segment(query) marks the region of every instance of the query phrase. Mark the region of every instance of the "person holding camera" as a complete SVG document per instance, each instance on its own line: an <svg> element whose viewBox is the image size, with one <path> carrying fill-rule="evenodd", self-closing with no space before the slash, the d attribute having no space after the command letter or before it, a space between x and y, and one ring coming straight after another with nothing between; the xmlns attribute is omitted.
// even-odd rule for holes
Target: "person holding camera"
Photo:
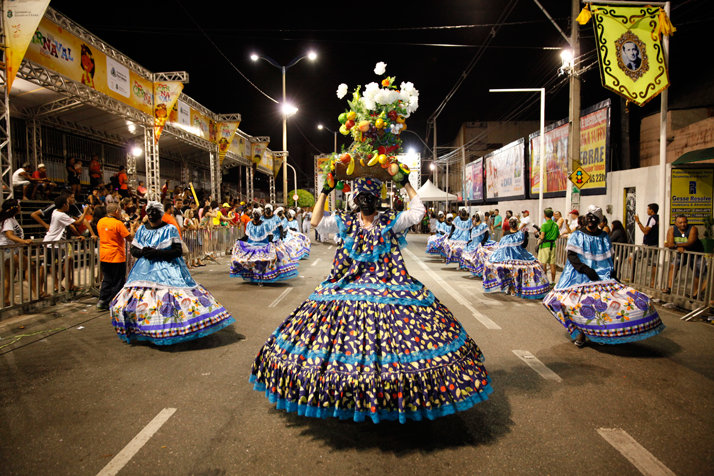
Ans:
<svg viewBox="0 0 714 476"><path fill-rule="evenodd" d="M97 224L97 229L100 241L99 245L100 265L103 275L97 307L99 311L109 311L109 304L124 286L126 273L126 238L132 239L140 222L134 221L131 225L131 231L127 230L121 219L121 210L117 204L111 204L106 207L107 215L99 220Z"/></svg>

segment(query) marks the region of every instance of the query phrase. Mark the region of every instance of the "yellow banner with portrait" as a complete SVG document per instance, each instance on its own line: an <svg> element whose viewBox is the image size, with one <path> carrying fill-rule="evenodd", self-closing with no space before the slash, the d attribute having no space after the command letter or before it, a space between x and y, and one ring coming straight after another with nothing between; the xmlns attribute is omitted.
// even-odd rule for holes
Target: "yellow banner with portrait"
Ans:
<svg viewBox="0 0 714 476"><path fill-rule="evenodd" d="M226 123L219 123L217 129L217 134L218 140L217 142L219 150L219 163L221 166L232 142L240 123L238 122L228 122Z"/></svg>
<svg viewBox="0 0 714 476"><path fill-rule="evenodd" d="M166 82L158 82L154 83L154 116L155 120L154 129L156 143L158 143L160 136L169 117L169 113L173 110L183 89L183 83L175 81L168 81Z"/></svg>
<svg viewBox="0 0 714 476"><path fill-rule="evenodd" d="M591 10L599 59L600 74L603 86L626 98L630 102L642 106L659 94L670 85L660 34L671 34L674 30L662 8L647 6L591 6ZM587 6L578 18L581 23L585 23L590 13Z"/></svg>

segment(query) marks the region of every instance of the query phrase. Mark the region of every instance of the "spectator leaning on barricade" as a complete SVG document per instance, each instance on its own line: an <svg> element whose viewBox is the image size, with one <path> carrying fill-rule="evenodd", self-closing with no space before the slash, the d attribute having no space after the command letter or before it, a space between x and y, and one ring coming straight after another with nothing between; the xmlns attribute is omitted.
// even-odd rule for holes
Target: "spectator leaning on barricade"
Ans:
<svg viewBox="0 0 714 476"><path fill-rule="evenodd" d="M502 234L503 218L500 214L499 209L494 209L494 212L492 216L493 222L493 236L494 241L500 241Z"/></svg>
<svg viewBox="0 0 714 476"><path fill-rule="evenodd" d="M43 220L50 221L53 213L56 208L55 203L43 209L39 209L32 213L31 216L34 220L45 228L48 232L51 226ZM82 211L76 206L74 193L70 190L62 190L60 193L60 197L64 197L68 199L69 205L68 215L72 217L76 218L82 215ZM75 234L80 234L75 231Z"/></svg>
<svg viewBox="0 0 714 476"><path fill-rule="evenodd" d="M12 180L13 186L22 186L23 200L28 200L33 199L37 188L41 181L42 180L37 179L32 176L32 166L29 162L23 164L21 168L19 168L13 173Z"/></svg>
<svg viewBox="0 0 714 476"><path fill-rule="evenodd" d="M180 237L182 237L182 232L181 228L176 220L174 216L174 208L173 204L171 200L164 200L164 214L162 218L163 221L176 227L178 231Z"/></svg>
<svg viewBox="0 0 714 476"><path fill-rule="evenodd" d="M131 225L131 231L127 230L121 219L121 210L117 204L111 204L106 208L107 216L99 220L97 227L99 236L99 245L100 264L103 275L97 306L97 310L105 311L109 310L109 304L124 286L126 273L126 238L132 239L140 223L135 220Z"/></svg>
<svg viewBox="0 0 714 476"><path fill-rule="evenodd" d="M46 197L44 198L49 198L52 191L56 188L56 184L50 181L47 176L46 168L45 164L40 163L36 171L32 173L32 178L38 181L35 193L38 192L42 193ZM35 194L33 193L31 197L33 200Z"/></svg>
<svg viewBox="0 0 714 476"><path fill-rule="evenodd" d="M634 215L634 220L644 235L643 240L643 245L648 247L655 248L659 247L659 218L658 214L659 206L655 203L650 203L647 208L647 212L648 218L645 226L640 222L639 215ZM657 270L650 255L647 265L652 267L651 274L652 273L650 287L654 287ZM634 280L634 274L637 267L632 265L632 279ZM642 253L638 252L637 257L638 261L642 257Z"/></svg>
<svg viewBox="0 0 714 476"><path fill-rule="evenodd" d="M702 242L698 239L698 230L696 226L688 225L688 218L684 215L678 215L675 220L675 225L668 230L666 240L664 244L664 248L677 249L670 266L667 287L661 291L666 294L671 293L672 282L682 264L687 265L694 271L693 280L693 290L692 299L696 299L700 291L699 286L700 276L706 275L707 271L706 264L702 255L684 255L684 251L703 253L704 249Z"/></svg>
<svg viewBox="0 0 714 476"><path fill-rule="evenodd" d="M556 266L556 244L559 234L558 225L553 220L554 211L550 208L546 208L544 211L545 222L540 226L540 244L538 252L538 261L542 264L544 272L547 273L547 265L550 265L551 275L551 285L555 284Z"/></svg>
<svg viewBox="0 0 714 476"><path fill-rule="evenodd" d="M13 199L8 199L3 202L0 213L0 246L19 244L27 245L32 244L32 239L24 239L24 234L23 230L15 218L21 212L20 201ZM2 258L4 263L5 271L4 288L5 286L5 298L4 303L5 307L10 305L11 268L15 274L19 271L20 259L23 263L23 270L30 270L30 298L31 300L36 287L35 283L36 279L35 267L30 265L27 255L20 248L16 248L12 250L4 250ZM44 271L40 268L40 282L44 281ZM40 289L38 299L44 297L45 293ZM21 284L25 277L20 277Z"/></svg>
<svg viewBox="0 0 714 476"><path fill-rule="evenodd" d="M52 212L49 228L44 238L43 242L50 243L66 239L66 232L67 226L74 230L75 234L79 235L73 227L84 221L91 207L86 207L80 217L76 218L72 218L68 213L70 209L70 201L68 197L64 196L59 196L55 201L55 208ZM58 292L60 283L64 278L65 265L64 260L68 259L68 267L69 273L67 277L67 285L69 291L76 291L80 289L73 285L73 258L70 256L65 256L65 248L58 250L55 254L56 266L53 278L55 292ZM52 255L49 248L59 249L59 245L56 243L49 244L45 251L45 265L51 267L51 263ZM84 236L77 236L80 241L84 240ZM57 269L59 269L61 277L58 277Z"/></svg>

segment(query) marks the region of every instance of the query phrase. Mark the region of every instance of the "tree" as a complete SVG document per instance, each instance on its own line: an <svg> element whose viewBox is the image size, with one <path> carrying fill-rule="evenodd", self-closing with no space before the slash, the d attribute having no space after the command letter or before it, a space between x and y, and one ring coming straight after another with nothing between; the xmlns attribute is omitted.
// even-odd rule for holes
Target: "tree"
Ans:
<svg viewBox="0 0 714 476"><path fill-rule="evenodd" d="M312 208L315 204L315 199L313 195L309 192L302 189L298 189L297 194L299 198L298 201L297 206L302 207L308 207ZM296 193L295 189L289 192L289 206L294 206L294 202L292 198Z"/></svg>

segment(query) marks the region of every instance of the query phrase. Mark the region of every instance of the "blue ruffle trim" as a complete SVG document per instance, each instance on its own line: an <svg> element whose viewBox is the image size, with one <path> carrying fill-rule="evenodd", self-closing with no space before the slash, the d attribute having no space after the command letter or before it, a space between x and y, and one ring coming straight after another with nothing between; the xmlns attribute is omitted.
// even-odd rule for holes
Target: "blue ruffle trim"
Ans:
<svg viewBox="0 0 714 476"><path fill-rule="evenodd" d="M327 294L323 295L312 293L308 299L321 302L328 301L360 301L380 304L384 304L408 306L420 306L425 307L434 304L435 296L431 292L427 290L427 298L421 300L417 299L388 297L358 294L350 294L346 295L340 294Z"/></svg>
<svg viewBox="0 0 714 476"><path fill-rule="evenodd" d="M435 409L428 409L421 407L416 411L392 411L380 410L376 412L322 407L299 404L280 398L277 393L272 392L262 383L255 383L255 376L251 375L249 382L254 384L254 390L264 392L270 403L277 403L276 409L291 412L297 412L299 416L305 416L325 419L329 417L334 417L342 420L351 419L357 422L363 422L369 417L373 423L379 423L383 420L392 421L398 421L405 424L407 420L420 421L426 419L431 420L453 414L459 411L466 411L478 403L488 400L488 395L494 392L490 384L491 379L487 376L489 384L483 387L481 391L461 401L442 405Z"/></svg>
<svg viewBox="0 0 714 476"><path fill-rule="evenodd" d="M255 283L270 283L277 282L295 277L299 274L297 270L295 270L282 274L276 278L268 279L257 279L246 277L240 274L230 274L230 277L235 278L239 277L244 279L245 281Z"/></svg>
<svg viewBox="0 0 714 476"><path fill-rule="evenodd" d="M629 336L617 337L602 337L585 334L587 338L593 342L604 344L619 344L643 340L656 335L662 332L666 328L664 324L660 324L659 326L646 332L641 333ZM578 329L570 335L574 338L576 338L583 332Z"/></svg>
<svg viewBox="0 0 714 476"><path fill-rule="evenodd" d="M401 363L406 364L423 360L436 358L454 352L463 346L468 336L465 330L461 328L460 336L449 344L438 349L415 352L408 354L398 354L391 353L384 355L375 353L370 355L360 354L348 355L341 353L330 353L328 358L328 351L308 351L304 347L302 352L293 352L296 346L279 340L280 334L278 329L273 334L276 338L275 342L277 346L289 353L295 355L301 355L307 359L317 359L328 360L328 362L339 362L354 365L370 365L377 362L381 365L386 365L394 363Z"/></svg>
<svg viewBox="0 0 714 476"><path fill-rule="evenodd" d="M233 317L229 317L229 318L209 328L183 336L159 339L141 335L133 335L129 337L121 334L118 334L123 341L130 343L141 341L149 341L154 344L159 345L170 345L193 340L207 336L224 328L236 322Z"/></svg>

